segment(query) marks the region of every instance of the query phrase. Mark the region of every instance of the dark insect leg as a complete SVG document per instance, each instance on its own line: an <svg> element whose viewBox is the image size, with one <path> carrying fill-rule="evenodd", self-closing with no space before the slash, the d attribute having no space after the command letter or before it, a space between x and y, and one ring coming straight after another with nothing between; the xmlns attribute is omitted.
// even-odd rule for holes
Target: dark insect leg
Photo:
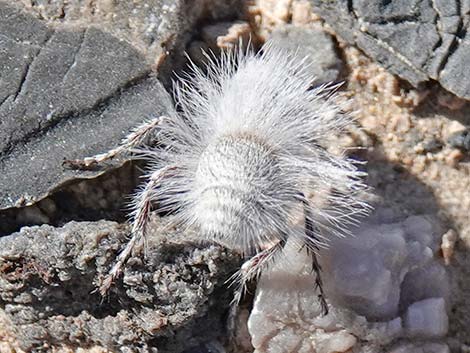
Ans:
<svg viewBox="0 0 470 353"><path fill-rule="evenodd" d="M307 206L306 201L303 201L304 205L305 225L305 229L306 235L309 240L309 246L307 246L307 250L310 254L312 259L312 271L314 271L316 276L315 283L315 287L319 290L320 294L318 296L322 310L323 315L328 315L328 306L326 301L326 297L323 288L323 283L321 277L321 272L322 270L317 258L316 253L319 249L318 244L322 241L315 236L315 229L310 212Z"/></svg>

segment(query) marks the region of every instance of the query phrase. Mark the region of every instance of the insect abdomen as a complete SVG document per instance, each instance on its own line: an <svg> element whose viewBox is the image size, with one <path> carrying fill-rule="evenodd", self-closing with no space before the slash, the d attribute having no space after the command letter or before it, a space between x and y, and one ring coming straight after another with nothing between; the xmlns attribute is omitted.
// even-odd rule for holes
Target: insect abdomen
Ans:
<svg viewBox="0 0 470 353"><path fill-rule="evenodd" d="M196 187L198 196L194 211L199 227L203 233L215 237L221 242L233 248L241 248L245 251L253 245L259 243L259 237L269 237L270 232L275 232L269 224L273 214L267 210L271 207L268 202L272 194L281 191L282 186L279 182L279 164L275 153L267 144L253 136L245 135L229 135L220 138L208 146L201 156L196 174ZM274 217L279 216L279 212L275 212ZM277 204L276 209L283 206Z"/></svg>

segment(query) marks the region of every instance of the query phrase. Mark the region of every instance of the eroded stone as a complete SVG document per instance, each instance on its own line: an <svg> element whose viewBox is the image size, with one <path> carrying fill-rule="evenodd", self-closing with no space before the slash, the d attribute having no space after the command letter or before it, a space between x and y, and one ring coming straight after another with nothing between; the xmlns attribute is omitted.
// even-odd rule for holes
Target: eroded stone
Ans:
<svg viewBox="0 0 470 353"><path fill-rule="evenodd" d="M0 316L5 315L9 323L7 327L0 327L0 332L9 331L8 341L25 351L39 351L44 345L58 347L83 347L98 346L112 350L139 352L169 351L178 352L216 340L223 335L225 314L231 295L225 283L238 264L238 257L217 246L198 246L188 243L188 234L164 231L156 224L152 224L153 231L148 241L147 261L139 253L129 260L123 278L118 279L111 289L108 297L102 299L96 289L99 281L113 263L117 253L128 237L129 227L112 222L101 221L97 222L71 222L61 228L46 226L25 227L19 232L0 239Z"/></svg>
<svg viewBox="0 0 470 353"><path fill-rule="evenodd" d="M470 52L470 38L467 34L470 23L470 16L467 2L451 1L414 1L358 0L353 1L343 0L324 1L320 0L310 0L316 13L322 16L326 21L342 38L355 45L387 69L407 80L415 86L432 79L437 81L445 88L460 97L470 100L470 82L467 63Z"/></svg>

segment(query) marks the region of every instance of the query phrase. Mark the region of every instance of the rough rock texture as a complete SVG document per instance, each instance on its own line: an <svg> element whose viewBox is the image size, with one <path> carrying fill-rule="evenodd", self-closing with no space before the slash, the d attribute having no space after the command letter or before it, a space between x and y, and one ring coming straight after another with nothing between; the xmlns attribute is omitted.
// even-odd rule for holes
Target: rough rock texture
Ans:
<svg viewBox="0 0 470 353"><path fill-rule="evenodd" d="M337 54L335 43L331 35L322 30L309 28L301 28L290 25L279 28L273 31L270 38L276 46L293 52L297 52L299 57L308 57L310 64L308 68L311 73L314 85L318 85L337 81L343 65Z"/></svg>
<svg viewBox="0 0 470 353"><path fill-rule="evenodd" d="M446 337L448 330L448 314L450 291L450 282L448 274L443 265L432 255L438 249L439 228L424 216L412 216L401 221L389 223L390 210L383 210L372 217L354 232L354 238L332 239L329 249L322 251L320 261L324 270L323 275L327 296L332 304L331 313L324 317L320 315L319 304L313 284L315 280L309 272L308 258L305 253L301 257L295 246L286 252L286 258L260 280L253 310L249 320L249 326L255 352L279 352L278 347L292 351L319 353L350 352L388 352L388 347L405 342L415 350L425 341L432 343Z"/></svg>
<svg viewBox="0 0 470 353"><path fill-rule="evenodd" d="M63 169L63 159L81 158L112 149L134 127L146 119L173 111L173 105L161 82L168 85L173 69L179 69L187 43L198 30L193 26L201 21L230 20L237 17L241 7L240 1L175 1L171 0L99 1L24 0L14 2L0 0L0 210L0 235L9 234L23 224L62 224L70 220L116 219L116 212L122 215L125 202L135 186L139 174L130 163L122 164L126 157L95 170L81 171ZM107 272L129 231L128 227L108 222L80 223L70 222L63 228L44 227L24 228L18 233L0 239L0 352L111 352L223 352L225 316L230 295L224 282L238 265L238 259L218 247L188 245L187 241L158 243L150 241L149 262L143 263L138 257L132 260L122 280L117 283L110 295L104 302L95 291L99 279Z"/></svg>
<svg viewBox="0 0 470 353"><path fill-rule="evenodd" d="M150 69L142 56L130 45L96 28L67 28L63 27L49 28L42 22L23 12L0 2L0 82L0 115L1 119L0 140L0 208L7 208L16 205L23 199L23 204L43 198L54 188L73 178L95 177L103 171L79 172L62 168L63 159L81 158L114 148L130 129L152 116L163 114L173 109L170 97L156 79L149 76Z"/></svg>
<svg viewBox="0 0 470 353"><path fill-rule="evenodd" d="M36 1L24 0L19 0L18 3L35 16L52 24L59 24L63 23L85 25L94 25L105 29L114 35L130 42L146 57L149 63L155 64L160 68L164 59L170 57L169 62L164 64L165 71L175 69L174 56L181 57L186 46L192 35L198 32L198 25L202 22L213 22L237 19L243 12L243 0L195 0L191 1L175 0L142 0L124 1L102 0L91 1L75 0L40 0Z"/></svg>
<svg viewBox="0 0 470 353"><path fill-rule="evenodd" d="M375 0L311 0L315 10L339 35L350 43L356 45L385 68L416 85L433 79L439 81L443 87L460 97L470 99L470 74L468 68L468 59L470 55L470 38L467 33L470 23L470 2L466 0L462 1L450 0L405 0L401 1Z"/></svg>
<svg viewBox="0 0 470 353"><path fill-rule="evenodd" d="M0 239L0 312L4 320L11 323L5 327L0 326L0 341L8 342L24 351L50 351L51 347L65 346L70 348L99 346L113 351L132 352L178 352L205 344L222 336L224 329L224 314L230 298L225 282L238 263L238 258L215 246L201 247L188 243L188 235L173 232L159 233L161 229L154 224L155 236L149 239L146 261L139 255L131 259L122 279L117 281L108 297L103 300L96 291L97 283L113 262L116 254L128 234L129 228L113 222L71 222L61 229L47 226L24 228L18 233Z"/></svg>
<svg viewBox="0 0 470 353"><path fill-rule="evenodd" d="M325 271L329 280L327 285L336 301L354 309L354 311L371 319L382 321L386 318L394 318L415 302L434 297L444 298L448 302L450 292L448 276L443 266L435 259L433 254L437 252L442 231L437 224L422 216L410 216L401 222L393 223L383 215L377 215L374 220L375 224L371 224L371 219L355 231L353 239L332 239L331 245L323 259Z"/></svg>

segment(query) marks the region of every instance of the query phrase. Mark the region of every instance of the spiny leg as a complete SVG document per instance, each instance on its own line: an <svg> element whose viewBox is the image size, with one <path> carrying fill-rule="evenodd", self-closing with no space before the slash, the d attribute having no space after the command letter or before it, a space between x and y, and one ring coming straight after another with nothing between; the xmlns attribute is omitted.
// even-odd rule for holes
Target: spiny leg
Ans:
<svg viewBox="0 0 470 353"><path fill-rule="evenodd" d="M258 253L244 263L241 268L238 272L233 279L238 283L238 287L235 292L233 301L233 305L237 306L239 303L246 289L247 283L259 277L262 272L272 261L275 255L285 246L286 241L287 240L283 239L278 242L270 247Z"/></svg>
<svg viewBox="0 0 470 353"><path fill-rule="evenodd" d="M111 159L121 154L128 152L133 148L143 145L147 140L151 132L166 119L169 119L165 116L159 116L143 123L137 127L122 140L119 146L106 152L90 157L86 157L83 159L69 160L65 160L63 164L75 169L90 169L103 162Z"/></svg>
<svg viewBox="0 0 470 353"><path fill-rule="evenodd" d="M263 270L264 270L273 262L274 258L284 247L287 242L284 236L279 242L264 250L258 253L244 263L239 271L228 280L238 285L234 292L234 297L232 301L227 322L227 330L229 334L229 341L234 342L234 331L235 333L237 311L239 304L246 290L247 284L251 281L259 277Z"/></svg>
<svg viewBox="0 0 470 353"><path fill-rule="evenodd" d="M307 251L309 252L312 259L312 269L315 273L315 287L319 290L320 294L318 296L320 303L323 315L328 315L328 306L326 301L326 297L324 292L322 279L321 276L321 272L322 270L317 258L316 253L319 249L318 244L322 241L315 236L315 228L312 219L310 211L308 207L307 201L303 200L304 207L305 225L305 229L306 235L309 240L309 243L307 247Z"/></svg>
<svg viewBox="0 0 470 353"><path fill-rule="evenodd" d="M118 256L116 261L111 269L100 285L99 290L102 296L105 296L115 279L122 273L123 267L130 256L135 246L139 240L147 238L147 228L150 218L153 200L154 202L153 192L158 186L169 171L176 169L176 166L167 166L152 173L147 184L138 196L132 227L132 237L122 252Z"/></svg>

